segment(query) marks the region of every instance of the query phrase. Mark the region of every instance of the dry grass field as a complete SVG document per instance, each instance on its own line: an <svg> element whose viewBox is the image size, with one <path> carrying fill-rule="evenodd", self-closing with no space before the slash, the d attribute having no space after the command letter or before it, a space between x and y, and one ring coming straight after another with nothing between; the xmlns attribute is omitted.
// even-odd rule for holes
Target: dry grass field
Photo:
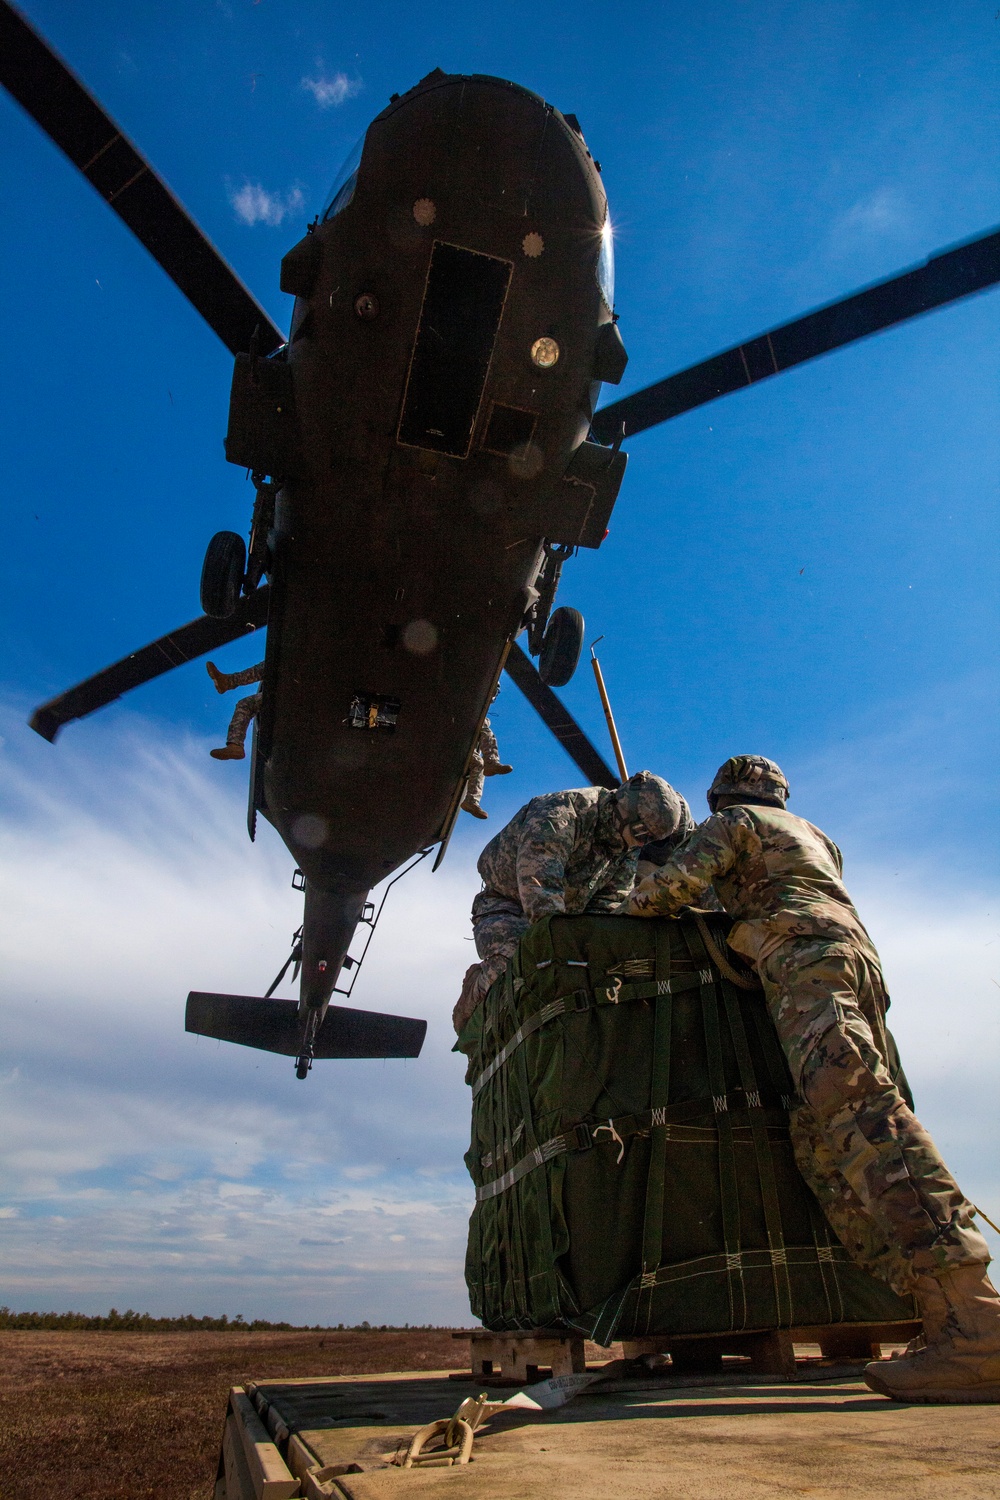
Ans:
<svg viewBox="0 0 1000 1500"><path fill-rule="evenodd" d="M122 1333L6 1331L0 1333L0 1500L164 1500L211 1500L228 1388L250 1379L467 1367L468 1346L447 1331Z"/></svg>

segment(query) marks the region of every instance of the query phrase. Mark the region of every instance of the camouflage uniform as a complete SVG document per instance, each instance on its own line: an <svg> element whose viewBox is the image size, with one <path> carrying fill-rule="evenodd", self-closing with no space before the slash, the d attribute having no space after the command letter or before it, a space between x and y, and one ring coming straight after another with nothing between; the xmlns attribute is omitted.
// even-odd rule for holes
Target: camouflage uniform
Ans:
<svg viewBox="0 0 1000 1500"><path fill-rule="evenodd" d="M227 734L227 746L243 746L250 723L259 711L262 700L262 692L257 692L238 701L233 712ZM261 681L264 674L264 661L254 666L233 674L219 674L226 682L226 691L238 686L250 685Z"/></svg>
<svg viewBox="0 0 1000 1500"><path fill-rule="evenodd" d="M693 818L689 818L686 823L673 834L657 841L646 844L639 851L635 874L635 884L658 872L680 845L689 837L695 826ZM703 910L722 911L723 909L712 887L707 890L699 899L699 907Z"/></svg>
<svg viewBox="0 0 1000 1500"><path fill-rule="evenodd" d="M690 812L683 798L660 779L642 771L614 791L596 787L546 794L530 800L486 846L477 865L485 886L473 901L472 918L480 965L467 973L461 998L452 1018L459 1031L515 952L519 941L532 923L552 913L614 912L633 885L638 850L627 843L623 829L628 825L641 840L690 823Z"/></svg>
<svg viewBox="0 0 1000 1500"><path fill-rule="evenodd" d="M697 905L712 884L727 910L737 918L728 943L755 963L802 1105L792 1113L792 1135L798 1164L847 1249L863 1264L904 1293L921 1272L989 1262L987 1245L972 1223L972 1208L947 1170L931 1138L907 1106L889 1072L890 1045L883 1021L888 1002L877 953L842 883L841 851L817 828L780 807L736 805L714 813L658 871L638 886L622 909L634 915L674 914L685 905Z"/></svg>
<svg viewBox="0 0 1000 1500"><path fill-rule="evenodd" d="M500 759L499 747L489 719L485 718L471 760L467 784L462 806L464 810L471 811L470 805L478 809L482 797L485 777L509 772L511 767L503 764Z"/></svg>
<svg viewBox="0 0 1000 1500"><path fill-rule="evenodd" d="M453 1019L458 1031L503 971L531 923L549 914L615 910L633 884L637 850L626 847L614 815L616 794L600 787L545 794L530 800L486 846L477 865L485 887L473 900L472 918L476 948L481 960L476 976L469 975Z"/></svg>

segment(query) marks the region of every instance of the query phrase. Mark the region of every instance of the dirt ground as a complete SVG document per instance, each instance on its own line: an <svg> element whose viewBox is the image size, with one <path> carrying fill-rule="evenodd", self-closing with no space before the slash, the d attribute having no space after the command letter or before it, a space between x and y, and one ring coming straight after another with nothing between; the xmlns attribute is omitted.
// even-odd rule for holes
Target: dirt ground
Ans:
<svg viewBox="0 0 1000 1500"><path fill-rule="evenodd" d="M228 1389L249 1379L468 1367L468 1346L447 1331L251 1333L165 1333L44 1332L0 1330L0 1500L34 1500L55 1495L68 1500L211 1500Z"/></svg>

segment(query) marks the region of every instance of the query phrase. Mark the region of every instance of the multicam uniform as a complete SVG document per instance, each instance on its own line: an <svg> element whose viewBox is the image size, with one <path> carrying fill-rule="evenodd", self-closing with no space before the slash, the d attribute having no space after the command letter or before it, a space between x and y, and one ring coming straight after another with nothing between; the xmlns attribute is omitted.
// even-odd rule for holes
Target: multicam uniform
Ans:
<svg viewBox="0 0 1000 1500"><path fill-rule="evenodd" d="M260 709L263 693L257 692L238 701L235 706L227 733L227 746L244 745L249 725ZM227 685L226 690L239 686L249 685L261 681L264 675L264 661L254 666L232 674L224 674Z"/></svg>
<svg viewBox="0 0 1000 1500"><path fill-rule="evenodd" d="M698 905L713 884L727 912L738 918L729 937L730 946L754 962L802 1104L792 1114L792 1135L798 1164L847 1249L863 1264L905 1294L921 1272L989 1262L987 1245L972 1223L972 1208L947 1170L933 1142L905 1103L890 1075L884 1016L888 1003L878 956L842 882L841 852L817 827L777 806L736 805L713 813L659 871L638 885L621 910L634 915L674 914L685 905Z"/></svg>
<svg viewBox="0 0 1000 1500"><path fill-rule="evenodd" d="M501 764L498 742L487 717L483 722L471 759L467 785L463 805L467 811L470 803L478 807L482 797L485 777L491 775L503 773L511 769Z"/></svg>

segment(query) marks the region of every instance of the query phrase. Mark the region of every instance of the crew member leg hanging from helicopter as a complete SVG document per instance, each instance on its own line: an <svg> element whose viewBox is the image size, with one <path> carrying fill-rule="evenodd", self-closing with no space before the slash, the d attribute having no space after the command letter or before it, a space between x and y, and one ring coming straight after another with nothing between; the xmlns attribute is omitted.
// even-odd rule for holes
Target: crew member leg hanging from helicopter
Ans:
<svg viewBox="0 0 1000 1500"><path fill-rule="evenodd" d="M238 701L231 718L225 747L210 750L211 757L221 760L245 758L245 741L248 728L261 706L262 694L258 692ZM220 695L238 686L249 685L263 680L264 662L236 673L224 673L219 671L212 662L207 662L206 669Z"/></svg>
<svg viewBox="0 0 1000 1500"><path fill-rule="evenodd" d="M489 816L480 806L486 776L509 774L514 769L511 765L501 762L498 744L489 719L485 718L472 757L465 795L461 805L462 809L482 820ZM493 694L492 703L499 692L499 685Z"/></svg>

